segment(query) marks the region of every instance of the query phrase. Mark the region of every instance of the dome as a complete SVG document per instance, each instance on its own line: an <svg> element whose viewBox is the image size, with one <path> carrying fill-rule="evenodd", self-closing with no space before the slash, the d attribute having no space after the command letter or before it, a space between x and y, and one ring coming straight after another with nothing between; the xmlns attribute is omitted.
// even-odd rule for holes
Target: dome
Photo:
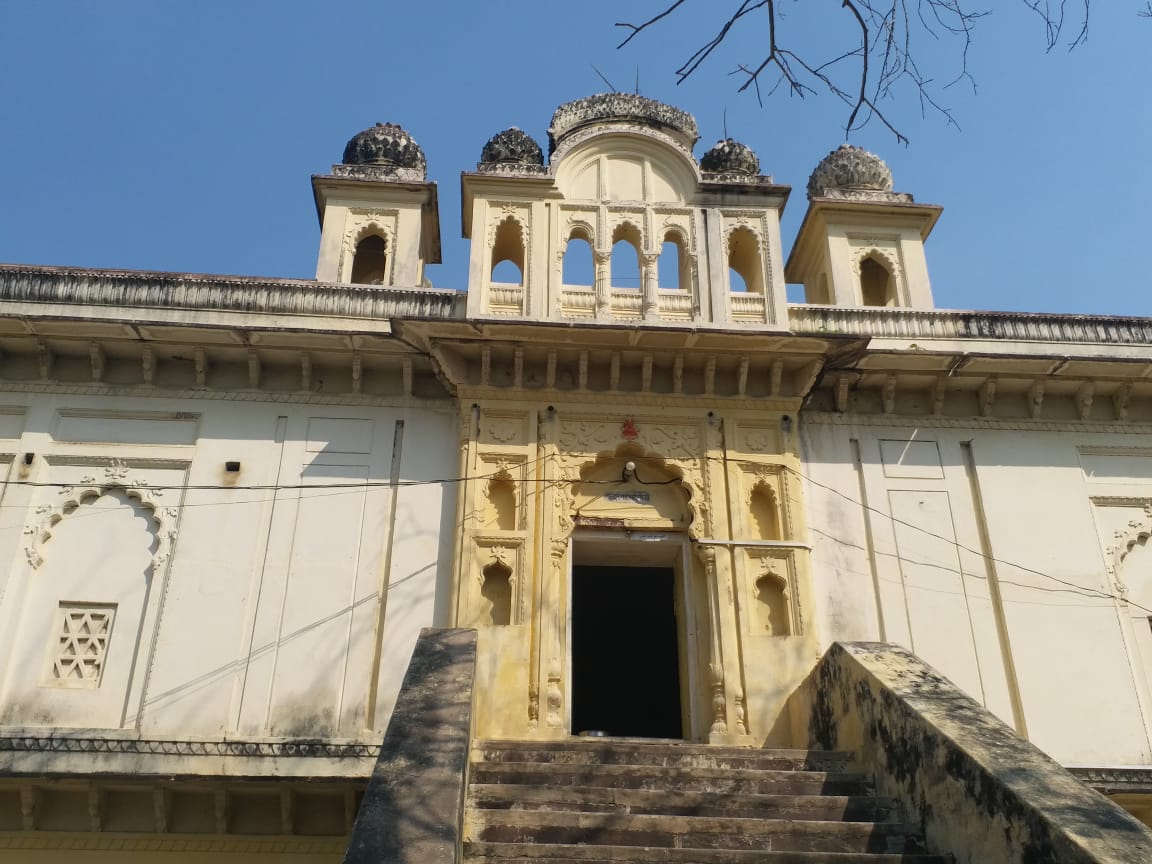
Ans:
<svg viewBox="0 0 1152 864"><path fill-rule="evenodd" d="M494 135L484 146L481 156L481 164L492 164L496 163L507 164L540 166L544 164L543 152L538 143L529 135L515 126Z"/></svg>
<svg viewBox="0 0 1152 864"><path fill-rule="evenodd" d="M844 144L824 158L813 172L809 180L807 192L809 197L825 197L829 190L848 192L881 193L891 193L893 188L892 174L885 162L873 153L849 144Z"/></svg>
<svg viewBox="0 0 1152 864"><path fill-rule="evenodd" d="M700 166L703 171L712 173L729 174L759 175L760 169L759 161L754 151L749 147L730 138L721 140L703 155L700 161Z"/></svg>
<svg viewBox="0 0 1152 864"><path fill-rule="evenodd" d="M381 166L409 169L423 177L426 170L426 162L423 150L407 132L398 125L389 123L377 123L376 125L359 133L349 140L344 150L343 165Z"/></svg>
<svg viewBox="0 0 1152 864"><path fill-rule="evenodd" d="M610 93L590 96L560 105L555 111L549 128L550 152L555 152L564 139L576 132L591 126L617 123L625 125L644 126L667 134L678 144L690 152L699 137L695 119L685 111L637 94L621 93Z"/></svg>

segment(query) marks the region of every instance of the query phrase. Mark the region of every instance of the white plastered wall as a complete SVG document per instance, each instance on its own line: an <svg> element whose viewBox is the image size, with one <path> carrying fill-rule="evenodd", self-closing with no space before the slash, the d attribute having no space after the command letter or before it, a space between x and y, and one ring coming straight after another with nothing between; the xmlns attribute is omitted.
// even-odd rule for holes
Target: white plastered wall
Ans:
<svg viewBox="0 0 1152 864"><path fill-rule="evenodd" d="M419 628L445 623L452 531L441 522L455 512L455 486L438 482L392 489L389 479L438 481L455 453L455 422L450 411L380 406L314 405L298 406L261 402L5 394L0 400L0 459L7 482L0 494L0 682L0 724L15 727L82 727L135 729L148 736L260 735L355 738L376 735L386 722ZM99 688L45 687L46 663L54 648L54 615L60 603L118 604ZM137 526L150 533L141 550L103 537L103 525ZM78 496L85 500L68 513L60 504ZM39 527L63 513L46 538ZM388 584L386 608L380 602L380 585ZM225 470L228 461L240 462L239 473Z"/></svg>
<svg viewBox="0 0 1152 864"><path fill-rule="evenodd" d="M875 639L905 644L1008 723L1024 731L1033 742L1064 764L1143 765L1152 763L1138 676L1140 659L1127 644L1128 607L1118 599L1106 567L1106 538L1092 500L1101 490L1081 466L1084 447L1122 447L1132 437L1073 432L883 426L808 420L802 431L813 549L813 574L821 645L840 639ZM1152 497L1152 472L1134 484Z"/></svg>

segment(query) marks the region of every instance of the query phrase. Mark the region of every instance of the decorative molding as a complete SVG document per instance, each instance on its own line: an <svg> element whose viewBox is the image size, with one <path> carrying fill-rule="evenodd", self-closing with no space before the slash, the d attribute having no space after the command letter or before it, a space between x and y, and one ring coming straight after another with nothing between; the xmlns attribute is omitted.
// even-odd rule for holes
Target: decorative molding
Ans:
<svg viewBox="0 0 1152 864"><path fill-rule="evenodd" d="M977 339L987 341L1066 342L1086 344L1152 345L1152 318L1134 318L1036 313L950 311L868 307L845 307L799 304L788 304L789 327L796 335L840 335L924 339Z"/></svg>
<svg viewBox="0 0 1152 864"><path fill-rule="evenodd" d="M910 423L927 428L986 429L1021 431L1045 431L1139 435L1152 435L1152 424L1131 424L1099 422L1005 419L972 416L954 417L919 415L898 418L888 415L857 414L820 411L808 411L803 414L802 422L841 425L896 426L906 426Z"/></svg>
<svg viewBox="0 0 1152 864"><path fill-rule="evenodd" d="M56 525L74 513L81 505L112 491L118 491L138 501L152 512L152 518L156 525L156 545L152 555L152 574L158 573L168 561L177 535L176 523L180 509L157 500L165 495L163 488L151 489L147 480L129 475L135 466L117 458L109 460L94 458L86 463L95 466L103 465L103 480L91 475L83 477L75 486L62 486L57 493L64 497L54 505L41 503L34 511L38 518L36 522L25 526L23 532L28 538L23 552L34 570L44 563L40 548L52 535Z"/></svg>
<svg viewBox="0 0 1152 864"><path fill-rule="evenodd" d="M1102 794L1123 793L1133 793L1152 794L1152 768L1126 767L1117 767L1073 766L1065 768L1084 783Z"/></svg>
<svg viewBox="0 0 1152 864"><path fill-rule="evenodd" d="M396 318L421 319L463 318L467 293L452 290L333 284L302 280L221 277L140 271L114 271L5 265L0 268L0 302L112 307L225 311L302 316L330 316L369 320Z"/></svg>
<svg viewBox="0 0 1152 864"><path fill-rule="evenodd" d="M1113 585L1122 597L1126 597L1128 589L1120 574L1125 560L1134 547L1139 543L1146 542L1152 535L1152 503L1143 508L1140 517L1128 520L1125 528L1115 531L1110 545L1105 549L1106 561L1106 568Z"/></svg>
<svg viewBox="0 0 1152 864"><path fill-rule="evenodd" d="M129 754L136 755L266 758L376 758L380 743L319 741L314 739L284 740L253 739L215 740L123 738L73 735L57 728L46 734L0 732L0 752Z"/></svg>

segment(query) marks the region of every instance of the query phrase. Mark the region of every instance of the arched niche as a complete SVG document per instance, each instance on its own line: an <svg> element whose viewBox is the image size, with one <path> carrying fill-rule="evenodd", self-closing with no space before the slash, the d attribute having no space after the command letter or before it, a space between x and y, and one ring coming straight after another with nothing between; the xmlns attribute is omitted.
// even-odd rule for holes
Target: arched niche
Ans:
<svg viewBox="0 0 1152 864"><path fill-rule="evenodd" d="M480 592L484 607L481 611L481 624L493 626L506 626L512 623L513 577L513 570L503 560L494 560L481 570L481 587Z"/></svg>
<svg viewBox="0 0 1152 864"><path fill-rule="evenodd" d="M788 572L786 562L772 557L765 557L755 561L752 574L752 595L751 613L753 632L759 635L781 636L792 635Z"/></svg>
<svg viewBox="0 0 1152 864"><path fill-rule="evenodd" d="M862 306L888 307L897 305L896 281L890 265L880 256L874 253L868 253L859 260L859 283Z"/></svg>
<svg viewBox="0 0 1152 864"><path fill-rule="evenodd" d="M517 498L515 482L508 473L503 471L488 480L485 490L485 504L484 523L485 527L500 530L515 530L517 526Z"/></svg>
<svg viewBox="0 0 1152 864"><path fill-rule="evenodd" d="M515 217L509 215L497 225L493 238L490 254L491 262L490 281L498 283L524 285L525 259L525 247L522 227Z"/></svg>
<svg viewBox="0 0 1152 864"><path fill-rule="evenodd" d="M62 501L37 508L39 521L25 529L29 578L13 654L9 658L5 690L26 711L35 710L52 717L53 726L118 728L125 724L141 652L147 649L146 617L155 612L155 580L161 576L175 538L174 509L155 506L149 491L115 484L65 487Z"/></svg>
<svg viewBox="0 0 1152 864"><path fill-rule="evenodd" d="M387 282L387 262L388 252L386 239L382 233L371 232L358 239L353 256L350 281L355 284L383 285Z"/></svg>
<svg viewBox="0 0 1152 864"><path fill-rule="evenodd" d="M745 226L738 226L728 234L728 265L730 276L730 291L763 295L765 290L763 257L761 256L760 239L753 230ZM733 278L731 274L735 274L739 279Z"/></svg>
<svg viewBox="0 0 1152 864"><path fill-rule="evenodd" d="M767 541L778 541L783 539L780 509L775 489L769 483L761 481L755 484L749 496L749 513L751 517L751 525L756 535L756 539Z"/></svg>

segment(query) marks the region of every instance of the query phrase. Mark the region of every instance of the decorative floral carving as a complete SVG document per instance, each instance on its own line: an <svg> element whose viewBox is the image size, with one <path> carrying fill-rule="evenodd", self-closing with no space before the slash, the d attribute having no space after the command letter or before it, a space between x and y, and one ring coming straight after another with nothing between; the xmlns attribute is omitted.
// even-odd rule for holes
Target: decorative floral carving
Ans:
<svg viewBox="0 0 1152 864"><path fill-rule="evenodd" d="M421 180L426 176L426 159L423 151L410 134L398 125L390 123L377 123L376 125L357 134L348 141L343 154L342 164L380 166L409 169L418 173Z"/></svg>
<svg viewBox="0 0 1152 864"><path fill-rule="evenodd" d="M689 113L638 94L612 93L594 95L560 105L554 113L548 132L551 153L555 153L566 137L593 124L616 120L652 128L670 135L689 151L699 138L695 119Z"/></svg>
<svg viewBox="0 0 1152 864"><path fill-rule="evenodd" d="M105 481L99 482L92 476L84 476L78 485L62 487L59 491L62 500L53 505L38 505L33 512L40 517L34 524L24 526L23 534L29 538L24 550L27 559L33 568L39 568L44 560L39 548L51 537L56 525L76 510L81 504L93 500L110 491L119 491L148 508L157 527L157 544L152 556L152 572L159 570L168 560L177 535L175 524L178 508L161 506L157 500L162 490L151 489L143 478L131 479L131 467L121 460L113 460L104 467Z"/></svg>
<svg viewBox="0 0 1152 864"><path fill-rule="evenodd" d="M480 161L482 165L497 163L520 165L544 165L543 150L532 137L517 127L512 127L493 136L483 147Z"/></svg>
<svg viewBox="0 0 1152 864"><path fill-rule="evenodd" d="M760 171L760 163L754 151L749 147L731 138L721 140L701 157L700 164L702 171L720 174L758 175Z"/></svg>
<svg viewBox="0 0 1152 864"><path fill-rule="evenodd" d="M822 197L828 190L838 190L844 192L892 192L893 184L891 171L881 158L863 149L849 144L843 144L823 159L810 176L807 189L809 198Z"/></svg>
<svg viewBox="0 0 1152 864"><path fill-rule="evenodd" d="M1120 576L1124 561L1135 546L1148 540L1152 535L1152 503L1148 503L1143 509L1139 518L1129 520L1125 528L1114 532L1113 541L1106 550L1106 567L1116 589L1122 595L1127 595L1128 587Z"/></svg>

